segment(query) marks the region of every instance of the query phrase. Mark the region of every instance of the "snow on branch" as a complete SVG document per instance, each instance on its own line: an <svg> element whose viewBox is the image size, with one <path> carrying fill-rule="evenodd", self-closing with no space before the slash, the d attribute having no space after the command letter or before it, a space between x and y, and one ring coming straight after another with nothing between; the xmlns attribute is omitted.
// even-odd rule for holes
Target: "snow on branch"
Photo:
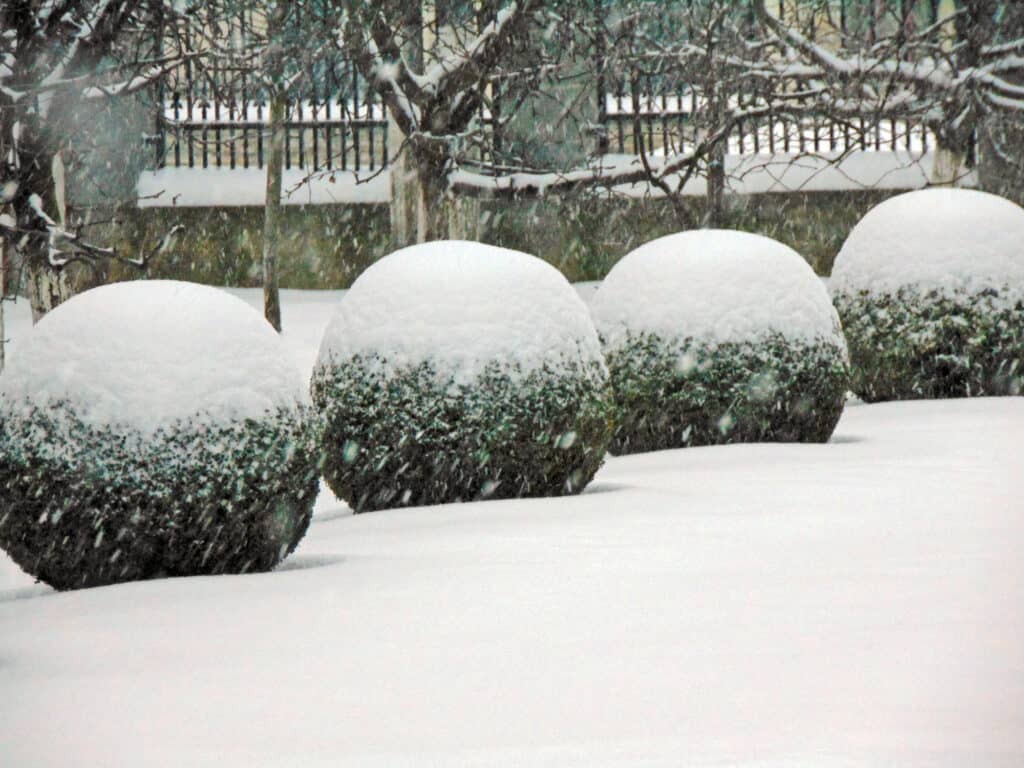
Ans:
<svg viewBox="0 0 1024 768"><path fill-rule="evenodd" d="M47 260L50 267L58 271L74 261L93 261L97 259L112 260L140 268L146 267L152 258L165 251L173 242L178 233L184 230L183 225L175 225L162 236L151 250L134 257L123 256L117 248L96 246L81 239L77 233L68 230L56 221L45 211L42 200L38 194L32 193L28 198L29 208L38 220L42 223L47 242ZM24 237L38 235L41 230L34 228L20 228L13 216L7 213L0 215L0 231L6 236Z"/></svg>
<svg viewBox="0 0 1024 768"><path fill-rule="evenodd" d="M92 99L128 95L139 91L153 84L182 65L185 61L198 55L194 53L189 53L182 56L168 59L161 64L152 65L140 73L120 82L108 84L97 84L83 88L80 95L85 99Z"/></svg>
<svg viewBox="0 0 1024 768"><path fill-rule="evenodd" d="M480 65L494 57L496 52L503 47L508 38L522 21L537 8L540 0L521 0L521 2L512 2L498 11L493 19L462 51L440 59L426 73L423 80L424 88L429 92L451 96L479 78Z"/></svg>
<svg viewBox="0 0 1024 768"><path fill-rule="evenodd" d="M815 42L767 11L764 0L754 0L754 7L761 22L808 61L820 68L819 76L847 82L876 83L875 90L882 91L889 90L897 83L916 90L918 100L933 105L947 98L957 103L977 92L984 101L1001 109L1012 111L1024 111L1024 88L1005 79L1001 73L1024 73L1024 57L1020 54L1024 39L982 48L982 61L977 64L960 66L955 55L928 55L929 47L921 43L928 30L907 40L897 37L892 40L894 48L887 56L879 56L874 50L848 57L834 52Z"/></svg>

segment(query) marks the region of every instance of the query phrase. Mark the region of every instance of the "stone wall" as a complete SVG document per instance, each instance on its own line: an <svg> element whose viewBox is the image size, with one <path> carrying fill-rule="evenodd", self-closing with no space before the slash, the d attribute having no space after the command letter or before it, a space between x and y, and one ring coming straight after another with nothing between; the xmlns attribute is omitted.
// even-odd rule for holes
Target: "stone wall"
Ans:
<svg viewBox="0 0 1024 768"><path fill-rule="evenodd" d="M556 198L485 204L481 209L481 240L534 253L558 267L571 281L601 280L621 256L644 242L678 230L670 205L661 200L634 201L591 197L564 200ZM118 226L92 233L93 240L114 242L127 256L148 250L176 223L185 228L170 249L150 262L150 277L191 280L216 285L259 287L263 209L252 207L219 208L159 208L130 210ZM392 249L386 205L309 205L284 208L284 240L279 258L282 288L328 289L348 287L365 268ZM829 274L833 260L848 232L865 212L893 192L853 192L758 195L728 198L727 226L759 233L784 241L804 255L819 274ZM133 267L116 266L96 280L138 276Z"/></svg>

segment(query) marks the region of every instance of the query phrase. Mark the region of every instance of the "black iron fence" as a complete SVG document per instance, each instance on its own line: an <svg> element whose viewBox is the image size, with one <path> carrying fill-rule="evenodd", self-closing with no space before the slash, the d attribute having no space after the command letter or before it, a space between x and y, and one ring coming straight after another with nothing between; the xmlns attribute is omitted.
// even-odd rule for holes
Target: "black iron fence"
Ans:
<svg viewBox="0 0 1024 768"><path fill-rule="evenodd" d="M738 155L763 154L844 154L855 151L903 151L923 154L936 146L936 137L928 127L919 122L879 116L865 116L843 121L809 113L798 115L769 112L737 121L726 137L726 153ZM604 95L603 104L599 105L600 149L603 153L654 154L675 154L693 151L711 125L699 117L706 108L703 97L694 90L682 89L669 93L643 90L635 84ZM755 109L759 106L756 97L733 96L728 107Z"/></svg>
<svg viewBox="0 0 1024 768"><path fill-rule="evenodd" d="M151 138L154 167L225 168L262 168L266 160L269 104L265 91L244 77L233 80L228 87L218 80L216 72L204 72L201 78L195 77L188 66L159 94L155 134ZM387 165L389 152L385 108L380 99L351 62L333 62L317 76L306 78L306 89L288 102L284 158L285 168L360 170L376 170Z"/></svg>
<svg viewBox="0 0 1024 768"><path fill-rule="evenodd" d="M262 168L266 161L269 103L256 78L228 70L221 77L215 69L196 73L186 64L158 93L155 132L149 137L154 167L221 168ZM303 87L288 104L284 162L286 169L375 171L388 165L390 152L387 115L382 100L352 62L339 57L321 62L301 80ZM672 154L688 152L698 145L707 126L705 97L685 84L666 91L664 74L640 74L614 82L599 74L597 86L596 144L592 148L599 153ZM735 123L725 145L729 154L847 153L853 151L904 151L923 153L937 146L936 138L926 126L908 120L866 115L846 122L806 113L799 117L769 112ZM515 160L503 157L502 131L494 130L501 108L500 80L491 85L490 112L481 109L480 120L487 139L478 143L477 161L497 165ZM731 97L729 107L758 107L757 95Z"/></svg>
<svg viewBox="0 0 1024 768"><path fill-rule="evenodd" d="M215 98L205 99L183 98L177 94L166 104L159 122L156 144L156 167L190 167L263 168L265 161L269 108L266 100L227 102ZM288 105L284 154L285 168L359 170L376 170L387 165L389 151L386 119L383 105L374 98L356 104L341 98L314 98L291 101Z"/></svg>
<svg viewBox="0 0 1024 768"><path fill-rule="evenodd" d="M266 100L234 101L175 93L164 106L153 142L155 167L224 168L263 168L266 158L269 109ZM330 169L372 171L388 166L390 150L385 107L371 90L358 102L330 97L298 99L289 102L285 139L285 167L315 170ZM936 137L925 125L904 120L862 118L841 122L818 116L795 117L769 114L737 122L726 140L728 154L843 154L855 151L903 151L923 154L936 146ZM600 139L596 148L603 153L672 154L690 152L700 142L702 128L697 117L703 106L699 94L683 91L671 94L607 93L598 118Z"/></svg>

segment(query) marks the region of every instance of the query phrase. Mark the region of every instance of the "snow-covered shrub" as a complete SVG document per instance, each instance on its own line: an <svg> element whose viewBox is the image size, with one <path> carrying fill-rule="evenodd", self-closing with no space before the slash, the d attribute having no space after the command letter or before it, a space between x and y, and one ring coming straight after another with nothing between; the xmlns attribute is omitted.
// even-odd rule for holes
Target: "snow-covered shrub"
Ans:
<svg viewBox="0 0 1024 768"><path fill-rule="evenodd" d="M976 191L957 189L929 189L896 196L872 209L852 231L837 258L832 277L832 291L850 347L853 390L866 401L900 399L1019 394L1024 386L1024 209L1000 197Z"/></svg>
<svg viewBox="0 0 1024 768"><path fill-rule="evenodd" d="M558 495L581 492L602 462L610 435L612 403L598 338L582 300L554 268L527 254L475 243L444 241L402 249L367 269L343 299L327 329L312 380L313 399L324 416L324 477L332 489L358 512L405 505L421 505L485 498Z"/></svg>
<svg viewBox="0 0 1024 768"><path fill-rule="evenodd" d="M179 282L149 281L109 285L78 295L49 313L14 350L0 383L0 544L25 571L61 590L155 577L268 570L293 550L308 526L318 485L316 418L281 340L264 320L242 301L214 288Z"/></svg>
<svg viewBox="0 0 1024 768"><path fill-rule="evenodd" d="M842 414L847 378L847 355L838 319L822 283L798 253L773 240L739 231L701 230L672 235L649 242L624 257L609 273L590 305L605 351L618 408L612 452L627 453L689 446L752 441L827 441Z"/></svg>

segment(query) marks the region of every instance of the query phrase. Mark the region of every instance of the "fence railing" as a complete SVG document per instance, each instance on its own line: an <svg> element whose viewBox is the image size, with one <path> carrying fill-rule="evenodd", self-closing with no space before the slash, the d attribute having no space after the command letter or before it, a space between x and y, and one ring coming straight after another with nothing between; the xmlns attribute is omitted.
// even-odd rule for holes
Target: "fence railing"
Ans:
<svg viewBox="0 0 1024 768"><path fill-rule="evenodd" d="M266 161L268 109L264 102L238 105L210 100L193 103L191 113L177 100L165 106L165 117L155 139L156 167L221 168L263 168ZM308 101L289 104L284 157L286 169L376 171L389 164L388 124L383 104L355 106L332 100L316 103ZM894 119L838 122L816 117L793 118L769 115L739 122L727 137L726 152L738 155L763 154L847 153L853 151L905 151L923 154L936 146L936 137L925 125ZM665 96L649 101L637 111L619 95L608 94L601 146L604 152L660 155L690 152L699 144L700 132L692 110Z"/></svg>
<svg viewBox="0 0 1024 768"><path fill-rule="evenodd" d="M161 84L155 96L155 128L149 139L153 167L262 168L267 163L269 108L268 93L257 73L230 61L216 62L208 67L196 68L188 60ZM389 150L385 110L381 98L350 58L338 52L324 54L314 62L307 62L287 108L284 160L285 168L374 171L387 166ZM267 23L248 11L217 20L224 38L244 40L250 31ZM297 25L305 22L302 6L294 7L292 21ZM338 21L326 15L320 22L330 29Z"/></svg>
<svg viewBox="0 0 1024 768"><path fill-rule="evenodd" d="M269 108L264 100L243 103L214 99L182 99L176 95L164 106L156 138L156 167L175 167L262 168L266 161ZM386 116L383 105L375 99L360 103L334 98L320 100L306 99L288 103L284 153L285 168L359 170L374 171L387 165L389 153Z"/></svg>
<svg viewBox="0 0 1024 768"><path fill-rule="evenodd" d="M195 83L192 88L174 92L164 101L153 137L155 167L220 168L263 168L267 158L269 108L265 99L225 99ZM377 171L388 166L390 151L386 110L380 98L353 70L347 83L347 93L359 93L359 99L316 94L290 102L287 112L284 161L285 169ZM937 146L936 136L926 125L903 119L865 116L842 122L815 114L796 116L770 113L737 122L727 138L726 153L736 155L773 154L844 154L856 151L905 151L921 155ZM699 145L705 125L700 117L707 106L698 92L684 87L671 93L646 90L643 81L619 83L615 92L598 95L598 153L665 155L690 152ZM501 163L501 136L494 130L487 152L479 152L478 162ZM729 107L757 105L756 97L733 96ZM481 110L480 121L485 131L493 130L492 113ZM501 107L496 98L492 108Z"/></svg>
<svg viewBox="0 0 1024 768"><path fill-rule="evenodd" d="M863 117L848 121L840 121L817 115L795 117L770 113L737 122L726 139L726 153L738 155L766 154L843 154L854 151L906 151L923 154L938 145L934 133L925 125L904 119ZM698 146L704 128L695 118L705 106L700 96L691 90L670 94L606 93L599 121L603 125L602 148L604 152L664 154L686 153Z"/></svg>

